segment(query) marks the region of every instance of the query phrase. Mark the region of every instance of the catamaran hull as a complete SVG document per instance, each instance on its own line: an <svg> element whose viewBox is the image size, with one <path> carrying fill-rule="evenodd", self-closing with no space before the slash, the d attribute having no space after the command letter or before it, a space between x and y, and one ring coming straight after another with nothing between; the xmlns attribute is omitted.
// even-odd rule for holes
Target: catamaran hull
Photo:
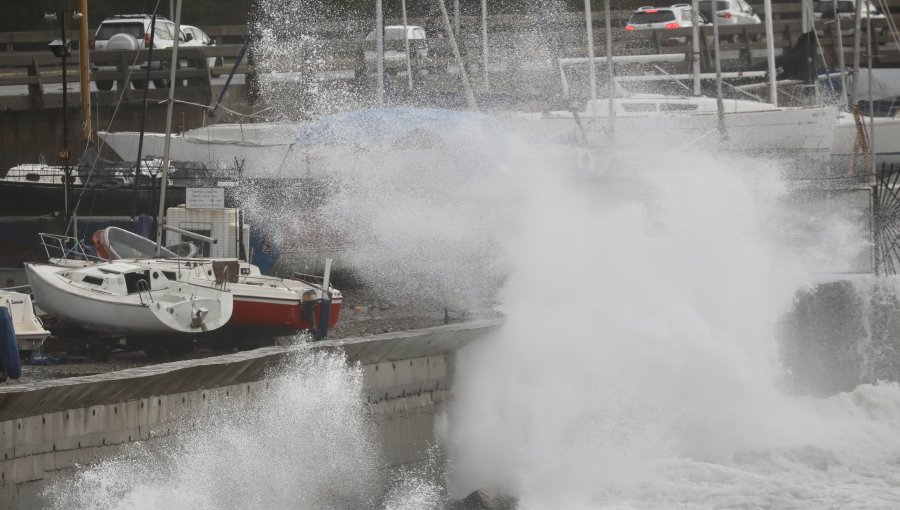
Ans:
<svg viewBox="0 0 900 510"><path fill-rule="evenodd" d="M62 321L75 324L85 329L105 334L140 336L200 333L217 329L226 323L232 314L233 302L230 294L224 292L220 298L194 296L190 299L177 299L183 296L189 296L193 286L182 284L178 288L180 295L156 291L124 296L89 296L66 288L66 281L55 273L66 268L25 264L26 274L37 304L44 310ZM202 324L192 325L192 315L201 308L209 312Z"/></svg>

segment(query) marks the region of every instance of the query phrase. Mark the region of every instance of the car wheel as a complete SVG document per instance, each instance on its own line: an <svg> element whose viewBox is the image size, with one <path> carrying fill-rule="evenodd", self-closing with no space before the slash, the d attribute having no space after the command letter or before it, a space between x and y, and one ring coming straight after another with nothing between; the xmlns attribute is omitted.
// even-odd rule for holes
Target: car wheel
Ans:
<svg viewBox="0 0 900 510"><path fill-rule="evenodd" d="M153 80L154 86L158 89L169 88L169 79L164 78L162 79L157 79ZM161 62L159 69L161 71L169 71L169 64L166 62Z"/></svg>
<svg viewBox="0 0 900 510"><path fill-rule="evenodd" d="M133 80L132 83L135 89L143 89L147 88L148 83L144 80Z"/></svg>
<svg viewBox="0 0 900 510"><path fill-rule="evenodd" d="M224 62L222 57L217 57L214 63L214 67L219 67L224 66ZM211 76L213 77L217 77L221 76L221 73L215 72L211 72Z"/></svg>
<svg viewBox="0 0 900 510"><path fill-rule="evenodd" d="M108 91L112 89L114 81L96 81L95 84L98 90L103 91Z"/></svg>

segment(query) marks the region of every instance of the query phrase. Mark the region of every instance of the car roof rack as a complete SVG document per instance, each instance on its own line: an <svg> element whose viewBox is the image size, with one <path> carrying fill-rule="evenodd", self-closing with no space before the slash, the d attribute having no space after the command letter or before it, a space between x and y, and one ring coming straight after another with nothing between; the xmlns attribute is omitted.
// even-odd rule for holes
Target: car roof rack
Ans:
<svg viewBox="0 0 900 510"><path fill-rule="evenodd" d="M637 9L637 11L643 11L656 9L656 7L652 6L642 6Z"/></svg>
<svg viewBox="0 0 900 510"><path fill-rule="evenodd" d="M678 3L680 4L675 4L669 7L673 8L677 8L684 7L691 8L693 7L689 4L683 3Z"/></svg>

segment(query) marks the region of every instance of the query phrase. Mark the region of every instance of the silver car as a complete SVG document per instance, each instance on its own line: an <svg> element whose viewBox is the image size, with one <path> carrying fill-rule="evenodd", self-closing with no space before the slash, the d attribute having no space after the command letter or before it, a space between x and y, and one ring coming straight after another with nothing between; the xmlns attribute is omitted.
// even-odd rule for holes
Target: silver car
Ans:
<svg viewBox="0 0 900 510"><path fill-rule="evenodd" d="M216 42L211 38L202 30L194 26L181 24L181 30L185 38L184 46L203 46L201 47L215 46ZM220 67L224 65L223 57L208 57L207 61L210 68ZM211 76L216 77L220 75L211 70Z"/></svg>
<svg viewBox="0 0 900 510"><path fill-rule="evenodd" d="M760 17L749 3L745 0L715 0L716 12L719 24L726 25L758 24L762 22ZM712 20L712 0L699 0L699 11L710 20Z"/></svg>
<svg viewBox="0 0 900 510"><path fill-rule="evenodd" d="M174 46L175 24L164 17L157 16L156 20L154 37L152 41L150 36L152 17L147 15L140 14L136 15L116 15L103 21L90 41L90 48L94 51L119 50L136 50L144 48L164 49ZM95 82L98 90L111 90L114 82L101 80ZM169 63L160 61L151 61L151 69L168 69ZM92 71L116 71L116 66L92 66ZM133 71L147 70L147 62L128 66ZM154 85L158 88L164 88L168 86L168 79L153 80ZM143 88L147 86L146 80L133 79L132 83L135 88ZM132 77L138 77L140 73L133 73ZM182 33L180 41L185 41Z"/></svg>
<svg viewBox="0 0 900 510"><path fill-rule="evenodd" d="M691 4L676 4L668 7L642 7L633 12L625 27L626 32L632 32L654 29L675 29L693 26L693 14ZM663 40L669 44L685 44L688 37L671 37ZM701 12L698 18L700 26L707 23Z"/></svg>

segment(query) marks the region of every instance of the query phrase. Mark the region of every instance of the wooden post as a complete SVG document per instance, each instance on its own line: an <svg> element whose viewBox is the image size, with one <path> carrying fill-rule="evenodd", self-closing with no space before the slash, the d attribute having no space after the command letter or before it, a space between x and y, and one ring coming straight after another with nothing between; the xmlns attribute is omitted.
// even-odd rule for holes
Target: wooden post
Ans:
<svg viewBox="0 0 900 510"><path fill-rule="evenodd" d="M40 109L43 105L43 92L41 76L37 57L32 57L32 64L27 69L28 76L36 77L36 82L28 84L29 95L34 109Z"/></svg>
<svg viewBox="0 0 900 510"><path fill-rule="evenodd" d="M127 93L129 85L128 77L129 73L128 62L128 57L124 51L119 51L119 59L117 69L119 75L117 78L117 87L120 92L119 96L122 97Z"/></svg>
<svg viewBox="0 0 900 510"><path fill-rule="evenodd" d="M86 141L91 140L92 125L91 112L90 89L89 52L88 19L88 4L87 0L80 0L80 11L82 16L80 20L79 41L80 86L81 92L82 114L82 123L83 139Z"/></svg>

